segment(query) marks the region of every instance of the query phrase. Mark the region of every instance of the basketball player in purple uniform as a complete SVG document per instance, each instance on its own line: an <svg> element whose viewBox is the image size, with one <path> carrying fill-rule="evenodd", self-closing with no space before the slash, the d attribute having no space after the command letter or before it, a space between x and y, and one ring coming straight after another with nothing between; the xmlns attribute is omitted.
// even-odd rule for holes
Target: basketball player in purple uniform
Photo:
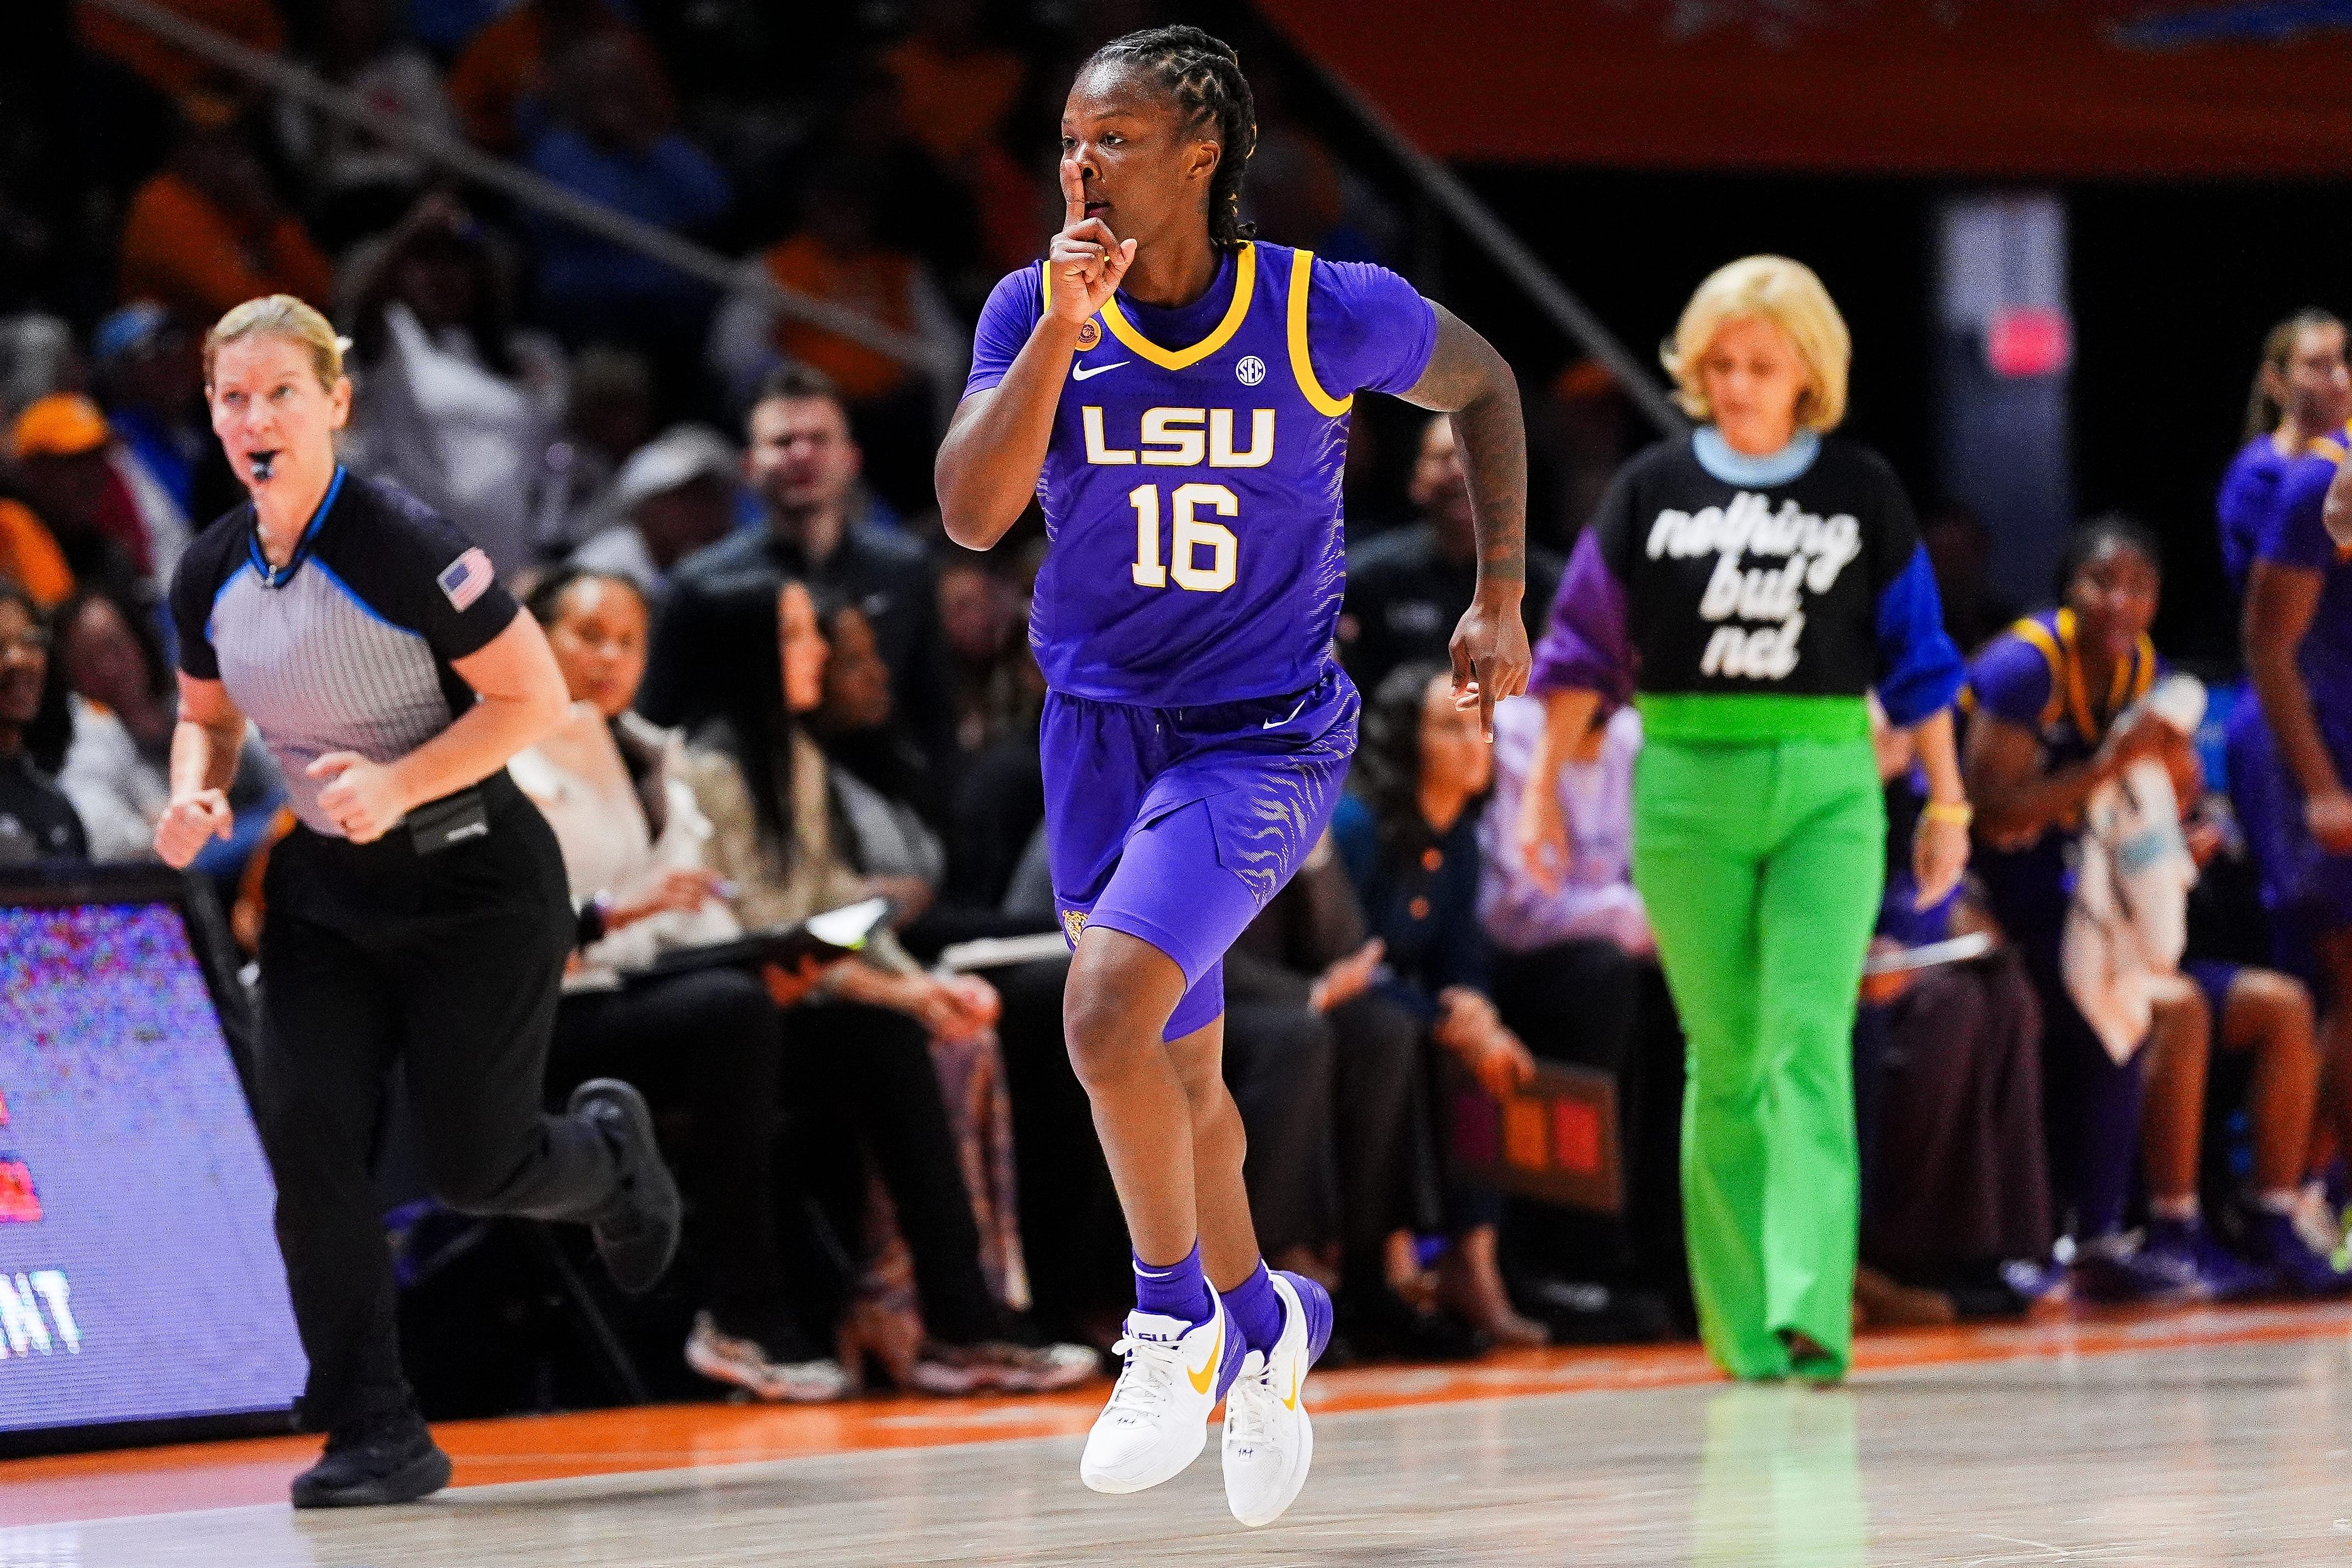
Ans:
<svg viewBox="0 0 2352 1568"><path fill-rule="evenodd" d="M1330 653L1343 589L1342 475L1352 393L1369 387L1452 415L1466 459L1481 555L1477 591L1451 643L1457 700L1483 710L1525 688L1530 656L1519 610L1524 574L1524 434L1513 375L1491 345L1389 271L1254 242L1236 214L1243 169L1256 139L1249 90L1230 47L1181 26L1115 39L1082 68L1064 109L1062 176L1067 215L1045 261L1004 278L982 311L968 388L937 460L937 489L949 535L971 549L992 547L1037 497L1052 545L1033 601L1031 642L1051 689L1041 734L1052 875L1073 958L1064 1009L1069 1051L1091 1103L1134 1248L1139 1301L1119 1346L1126 1365L1081 1459L1082 1479L1100 1492L1139 1491L1181 1473L1204 1447L1206 1416L1224 1396L1223 1466L1229 1505L1245 1525L1268 1524L1298 1495L1313 1450L1299 1385L1330 1332L1330 1301L1312 1281L1264 1267L1242 1184L1243 1126L1222 1081L1222 954L1325 831L1356 741L1359 697Z"/></svg>
<svg viewBox="0 0 2352 1568"><path fill-rule="evenodd" d="M2231 779L2273 916L2273 936L2291 958L2313 964L2330 1002L2321 1028L2324 1061L2320 1114L2336 1129L2340 1149L2352 1149L2352 549L2350 432L2339 429L2312 438L2284 466L2274 502L2259 536L2245 591L2243 655L2275 758L2256 791Z"/></svg>

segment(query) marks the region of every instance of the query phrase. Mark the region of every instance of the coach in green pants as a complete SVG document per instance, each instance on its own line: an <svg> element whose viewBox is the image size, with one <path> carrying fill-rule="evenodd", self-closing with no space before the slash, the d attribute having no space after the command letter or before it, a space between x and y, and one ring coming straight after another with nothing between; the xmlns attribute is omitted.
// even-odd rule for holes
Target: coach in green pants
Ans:
<svg viewBox="0 0 2352 1568"><path fill-rule="evenodd" d="M1885 826L1865 697L1874 688L1893 724L1913 730L1930 797L1913 851L1922 906L1948 897L1965 869L1969 816L1955 757L1949 708L1962 676L1908 501L1885 460L1859 444L1827 436L1843 413L1851 341L1836 308L1811 271L1783 257L1749 257L1710 276L1688 304L1664 357L1700 429L1638 454L1620 474L1577 546L1538 654L1531 690L1548 704L1539 779L1589 745L1602 708L1633 700L1643 715L1646 742L1634 781L1633 864L1691 1051L1682 1160L1691 1270L1708 1352L1733 1376L1838 1379L1848 1367L1859 1189L1850 1044L1860 977L1884 883ZM1518 840L1538 881L1565 879L1569 841L1557 789L1527 789Z"/></svg>

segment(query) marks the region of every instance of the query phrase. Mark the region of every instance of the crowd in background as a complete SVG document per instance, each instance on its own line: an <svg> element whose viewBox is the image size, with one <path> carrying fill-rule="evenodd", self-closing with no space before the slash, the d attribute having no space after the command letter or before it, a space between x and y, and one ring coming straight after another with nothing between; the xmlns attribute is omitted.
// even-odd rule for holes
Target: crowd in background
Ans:
<svg viewBox="0 0 2352 1568"><path fill-rule="evenodd" d="M408 487L477 539L547 628L576 703L572 721L514 768L558 829L583 924L547 1089L614 1072L667 1104L695 1220L689 1364L767 1398L836 1398L873 1375L935 1392L1050 1387L1089 1371L1129 1301L1125 1232L1060 1033L1061 957L950 970L941 956L975 940L1052 932L1036 741L1044 684L1024 642L1026 597L1045 545L1035 518L986 558L951 549L930 515L931 452L958 385L553 219L444 182L424 160L223 74L87 5L75 11L78 80L109 128L69 193L24 175L26 125L0 177L0 237L19 280L0 329L0 859L142 860L164 799L174 699L161 591L188 538L242 497L207 430L197 350L205 326L246 298L285 291L327 308L352 345L348 465ZM1677 1173L1684 1047L1628 864L1638 717L1621 710L1561 775L1575 871L1559 889L1528 876L1512 835L1543 720L1534 704L1505 704L1491 751L1447 695L1446 645L1476 571L1469 500L1450 426L1392 408L1360 413L1349 456L1349 580L1338 651L1367 699L1362 749L1333 832L1228 958L1226 1071L1250 1135L1246 1177L1268 1258L1335 1284L1347 1354L1444 1358L1553 1338L1651 1338L1690 1331ZM1054 124L1072 63L1153 9L1116 3L1011 22L971 0L924 0L791 25L749 0L679 8L598 0L181 0L207 25L646 224L755 259L778 284L853 309L961 361L979 302L1055 228ZM2229 1237L2294 1198L2294 1221L2320 1235L2333 1136L2310 992L2270 969L2242 848L2208 808L2191 956L2213 966L2158 1010L2145 1100L2077 1127L2044 1119L2041 1046L2054 1009L2032 942L1867 981L1856 1047L1864 1149L1863 1319L1889 1324L2022 1311L2058 1291L2198 1300L2282 1285L2201 1230L2170 1250L2108 1245L2128 1217L2177 1225L2204 1194ZM1613 1076L1627 1199L1609 1217L1517 1198L1459 1176L1449 1109L1465 1083L1508 1095L1549 1061ZM1274 61L1251 60L1262 128L1244 204L1267 239L1401 266L1398 213L1295 111ZM1636 432L1604 373L1580 364L1528 393L1537 482L1526 616L1539 632L1574 532ZM1885 950L2015 924L2017 876L2047 873L2063 815L2019 767L1970 758L1990 876L1927 928L1903 904L1907 758L1884 748L1895 831ZM2099 754L2113 702L2050 750L2055 662L2038 687L1983 580L1985 533L1965 515L1930 513L1924 529L1955 640L1980 660L1979 702L2062 762ZM894 937L824 973L707 971L649 988L617 982L658 954L878 895L892 900ZM2159 568L2154 545L2119 523L2057 585L2075 619L2139 647L2158 589L2098 574ZM253 746L232 794L239 829L201 859L249 938L283 791Z"/></svg>

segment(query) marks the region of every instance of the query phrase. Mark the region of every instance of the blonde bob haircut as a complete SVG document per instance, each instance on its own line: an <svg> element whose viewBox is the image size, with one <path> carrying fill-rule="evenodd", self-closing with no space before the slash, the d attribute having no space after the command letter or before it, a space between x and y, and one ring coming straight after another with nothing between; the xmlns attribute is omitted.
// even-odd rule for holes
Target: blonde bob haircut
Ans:
<svg viewBox="0 0 2352 1568"><path fill-rule="evenodd" d="M1843 317L1817 275L1802 263L1778 256L1754 256L1727 264L1705 279L1686 305L1674 334L1662 347L1661 360L1677 385L1676 402L1696 420L1713 417L1699 371L1702 361L1723 325L1738 318L1761 318L1780 327L1811 372L1795 408L1797 427L1824 434L1843 422L1847 398L1852 339Z"/></svg>
<svg viewBox="0 0 2352 1568"><path fill-rule="evenodd" d="M210 390L218 350L228 343L253 337L278 337L298 345L307 352L321 387L331 392L343 374L343 355L350 343L340 336L325 316L298 298L281 293L250 299L231 308L208 330L203 345L203 365L205 387Z"/></svg>

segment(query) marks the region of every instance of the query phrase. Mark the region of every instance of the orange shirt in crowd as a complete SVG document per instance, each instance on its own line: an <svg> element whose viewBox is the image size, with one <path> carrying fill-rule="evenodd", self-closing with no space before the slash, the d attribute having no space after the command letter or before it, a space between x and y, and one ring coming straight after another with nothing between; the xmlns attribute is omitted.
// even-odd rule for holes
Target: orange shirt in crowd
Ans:
<svg viewBox="0 0 2352 1568"><path fill-rule="evenodd" d="M835 253L812 235L801 234L770 248L763 259L772 276L783 286L842 306L900 330L912 331L917 326L912 294L917 274L917 262L898 253L877 247L846 256ZM813 366L831 376L850 402L865 402L896 392L909 373L899 361L791 317L780 317L774 344L780 353Z"/></svg>
<svg viewBox="0 0 2352 1568"><path fill-rule="evenodd" d="M151 178L131 199L123 228L118 287L123 299L152 298L207 321L247 299L278 291L322 304L331 297L332 268L298 221L290 215L280 216L260 233L246 233L229 215L187 182L168 170Z"/></svg>
<svg viewBox="0 0 2352 1568"><path fill-rule="evenodd" d="M481 147L506 154L522 151L517 112L526 99L547 90L550 45L549 30L538 5L525 3L485 26L474 36L452 63L446 89L467 139ZM589 12L593 30L628 32L643 56L665 82L667 75L654 52L618 16L597 6Z"/></svg>
<svg viewBox="0 0 2352 1568"><path fill-rule="evenodd" d="M174 97L215 77L214 68L199 58L168 44L137 25L83 0L76 7L76 26L80 42L89 50L124 64L164 93ZM266 55L277 55L285 45L285 29L272 0L157 0L161 6Z"/></svg>
<svg viewBox="0 0 2352 1568"><path fill-rule="evenodd" d="M952 166L966 158L979 144L992 139L1017 104L1025 79L1026 65L1019 56L1003 50L982 49L950 56L919 37L906 40L885 52L881 61L898 83L903 116L910 135L942 165Z"/></svg>
<svg viewBox="0 0 2352 1568"><path fill-rule="evenodd" d="M43 611L52 610L73 593L76 580L51 533L30 508L13 499L0 498L0 580L13 580L26 591Z"/></svg>

